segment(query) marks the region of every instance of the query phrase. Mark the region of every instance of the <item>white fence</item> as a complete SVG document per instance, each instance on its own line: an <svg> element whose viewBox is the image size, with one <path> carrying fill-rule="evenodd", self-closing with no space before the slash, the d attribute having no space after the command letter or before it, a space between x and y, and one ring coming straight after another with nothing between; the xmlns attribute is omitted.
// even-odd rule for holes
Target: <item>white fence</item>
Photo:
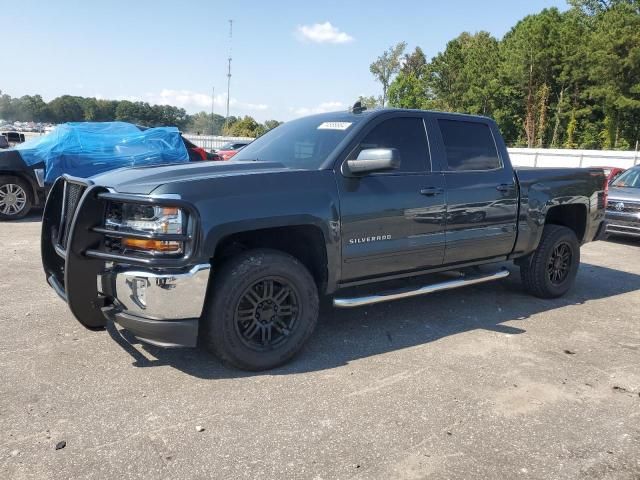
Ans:
<svg viewBox="0 0 640 480"><path fill-rule="evenodd" d="M184 137L200 147L207 150L216 149L220 147L224 144L228 142L241 141L251 141L255 138L247 137L237 137L219 136L203 135L183 134Z"/></svg>
<svg viewBox="0 0 640 480"><path fill-rule="evenodd" d="M640 163L640 152L626 151L586 150L551 149L508 148L509 154L512 163L517 166L540 167L579 167L602 166L628 168Z"/></svg>
<svg viewBox="0 0 640 480"><path fill-rule="evenodd" d="M640 152L628 151L588 150L556 149L550 149L508 148L509 153L512 164L516 166L539 167L580 167L601 166L627 168L640 164ZM239 141L250 141L254 138L246 137L233 137L184 134L184 137L201 147L207 149L216 149L226 142Z"/></svg>

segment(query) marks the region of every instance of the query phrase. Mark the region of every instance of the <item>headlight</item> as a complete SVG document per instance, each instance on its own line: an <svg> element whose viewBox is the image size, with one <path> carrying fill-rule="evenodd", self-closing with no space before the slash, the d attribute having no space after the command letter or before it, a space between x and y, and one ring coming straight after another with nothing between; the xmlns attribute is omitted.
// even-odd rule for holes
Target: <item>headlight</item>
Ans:
<svg viewBox="0 0 640 480"><path fill-rule="evenodd" d="M180 208L129 203L114 203L108 205L106 216L105 225L107 229L125 233L158 235L167 234L183 234L186 229L186 215ZM171 241L141 238L131 238L123 237L121 241L121 250L134 250L154 254L179 254L184 252L184 245L182 241Z"/></svg>

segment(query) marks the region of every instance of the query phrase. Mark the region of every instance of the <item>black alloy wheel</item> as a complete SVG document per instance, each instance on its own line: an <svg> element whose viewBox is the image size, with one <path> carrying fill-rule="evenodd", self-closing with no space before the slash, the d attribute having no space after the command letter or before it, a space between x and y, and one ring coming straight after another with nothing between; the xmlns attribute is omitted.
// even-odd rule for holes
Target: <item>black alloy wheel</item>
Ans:
<svg viewBox="0 0 640 480"><path fill-rule="evenodd" d="M299 311L299 295L293 285L284 278L270 276L260 280L244 290L236 307L235 320L236 331L244 344L253 349L263 351L275 348L287 340L297 326Z"/></svg>
<svg viewBox="0 0 640 480"><path fill-rule="evenodd" d="M312 333L317 323L319 307L318 287L309 270L296 258L282 251L264 248L241 252L228 259L212 274L206 308L201 320L199 332L200 343L217 356L225 363L241 369L256 371L269 369L283 364L299 352Z"/></svg>
<svg viewBox="0 0 640 480"><path fill-rule="evenodd" d="M541 239L535 251L529 255L517 261L520 268L523 285L528 292L540 298L556 298L565 294L571 287L575 281L580 261L580 245L574 231L564 226L552 224L547 224L544 228Z"/></svg>
<svg viewBox="0 0 640 480"><path fill-rule="evenodd" d="M571 265L572 255L571 246L566 242L561 242L555 246L549 258L547 266L547 273L550 282L555 285L559 285L563 283L569 274Z"/></svg>

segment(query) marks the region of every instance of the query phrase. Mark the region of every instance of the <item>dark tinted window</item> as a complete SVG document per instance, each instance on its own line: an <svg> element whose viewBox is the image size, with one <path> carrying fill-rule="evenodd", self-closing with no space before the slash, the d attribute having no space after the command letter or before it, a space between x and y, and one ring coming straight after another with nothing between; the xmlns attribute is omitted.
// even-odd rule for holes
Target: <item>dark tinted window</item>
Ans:
<svg viewBox="0 0 640 480"><path fill-rule="evenodd" d="M439 125L443 138L449 170L457 171L472 170L488 170L500 168L501 164L493 137L488 125L481 123L468 122L453 120L438 120Z"/></svg>
<svg viewBox="0 0 640 480"><path fill-rule="evenodd" d="M425 129L421 118L393 118L384 121L372 129L360 143L350 158L355 158L363 149L382 148L394 148L399 151L401 164L399 169L394 171L411 172L422 172L430 166L428 146Z"/></svg>

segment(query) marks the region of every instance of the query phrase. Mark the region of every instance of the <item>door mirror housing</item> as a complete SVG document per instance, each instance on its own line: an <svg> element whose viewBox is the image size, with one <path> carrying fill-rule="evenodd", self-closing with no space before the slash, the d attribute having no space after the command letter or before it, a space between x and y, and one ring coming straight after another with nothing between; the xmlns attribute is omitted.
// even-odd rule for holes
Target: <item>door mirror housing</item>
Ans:
<svg viewBox="0 0 640 480"><path fill-rule="evenodd" d="M365 149L360 152L356 159L347 160L346 164L349 175L361 175L375 172L379 172L397 169L400 167L400 155L398 150L394 148L375 148L371 149Z"/></svg>

